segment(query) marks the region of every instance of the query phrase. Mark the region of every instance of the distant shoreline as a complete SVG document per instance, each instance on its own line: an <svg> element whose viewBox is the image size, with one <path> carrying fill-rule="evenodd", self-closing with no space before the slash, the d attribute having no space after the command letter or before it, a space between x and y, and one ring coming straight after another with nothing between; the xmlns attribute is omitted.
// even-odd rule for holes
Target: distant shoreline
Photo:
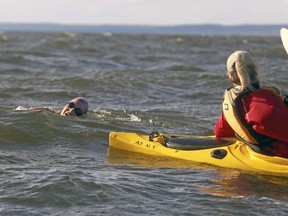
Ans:
<svg viewBox="0 0 288 216"><path fill-rule="evenodd" d="M274 36L279 35L280 29L284 27L288 28L288 24L266 25L243 25L227 26L214 24L192 25L159 26L145 25L68 25L60 24L38 23L40 24L33 23L29 24L19 23L0 23L0 31L10 31L33 32L63 32L86 33L113 33L148 34L178 34L185 35L189 34L220 35L267 35Z"/></svg>

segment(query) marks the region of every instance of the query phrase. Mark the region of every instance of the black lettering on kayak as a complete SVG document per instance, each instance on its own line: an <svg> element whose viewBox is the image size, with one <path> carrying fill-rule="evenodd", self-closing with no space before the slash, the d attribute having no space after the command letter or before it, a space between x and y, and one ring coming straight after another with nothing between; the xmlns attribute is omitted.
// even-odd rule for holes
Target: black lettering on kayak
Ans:
<svg viewBox="0 0 288 216"><path fill-rule="evenodd" d="M152 144L146 143L144 146L144 147L154 149L156 148L156 146ZM136 141L135 144L139 146L142 146L144 143L140 141Z"/></svg>
<svg viewBox="0 0 288 216"><path fill-rule="evenodd" d="M143 142L137 141L134 143L140 146L142 146Z"/></svg>
<svg viewBox="0 0 288 216"><path fill-rule="evenodd" d="M144 146L148 148L155 149L156 146L152 144L148 144L148 143Z"/></svg>

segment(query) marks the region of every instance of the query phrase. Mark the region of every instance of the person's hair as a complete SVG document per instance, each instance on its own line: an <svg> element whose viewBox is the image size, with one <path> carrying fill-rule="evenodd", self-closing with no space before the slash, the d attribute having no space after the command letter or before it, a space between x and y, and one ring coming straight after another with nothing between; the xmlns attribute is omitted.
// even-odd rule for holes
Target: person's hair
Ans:
<svg viewBox="0 0 288 216"><path fill-rule="evenodd" d="M258 69L249 53L245 51L237 51L230 55L230 56L227 61L227 71L230 75L234 73L236 73L240 81L240 86L239 83L234 83L239 89L241 91L248 88L250 90L255 90L255 87L252 85L259 81L258 78Z"/></svg>

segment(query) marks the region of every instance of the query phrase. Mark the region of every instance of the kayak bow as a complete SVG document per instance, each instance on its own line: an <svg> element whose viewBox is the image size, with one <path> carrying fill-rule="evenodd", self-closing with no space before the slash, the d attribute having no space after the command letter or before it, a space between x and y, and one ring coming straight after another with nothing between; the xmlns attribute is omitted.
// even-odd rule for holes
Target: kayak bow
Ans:
<svg viewBox="0 0 288 216"><path fill-rule="evenodd" d="M125 132L111 132L109 135L109 145L115 148L132 152L136 152L145 154L176 158L199 163L203 163L221 167L245 170L260 173L265 173L281 175L288 175L288 159L277 157L264 155L253 151L250 147L234 138L223 139L219 139L212 136L195 136L166 134L152 133L149 135Z"/></svg>

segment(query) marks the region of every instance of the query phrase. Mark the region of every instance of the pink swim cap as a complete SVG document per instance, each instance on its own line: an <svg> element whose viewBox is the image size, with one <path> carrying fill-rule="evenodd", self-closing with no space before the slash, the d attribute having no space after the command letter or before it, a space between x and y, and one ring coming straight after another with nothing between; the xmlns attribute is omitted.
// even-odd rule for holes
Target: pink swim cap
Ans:
<svg viewBox="0 0 288 216"><path fill-rule="evenodd" d="M69 101L74 103L76 108L80 108L82 112L82 114L86 114L88 111L88 102L82 97L78 97L76 98L72 99L74 100Z"/></svg>

